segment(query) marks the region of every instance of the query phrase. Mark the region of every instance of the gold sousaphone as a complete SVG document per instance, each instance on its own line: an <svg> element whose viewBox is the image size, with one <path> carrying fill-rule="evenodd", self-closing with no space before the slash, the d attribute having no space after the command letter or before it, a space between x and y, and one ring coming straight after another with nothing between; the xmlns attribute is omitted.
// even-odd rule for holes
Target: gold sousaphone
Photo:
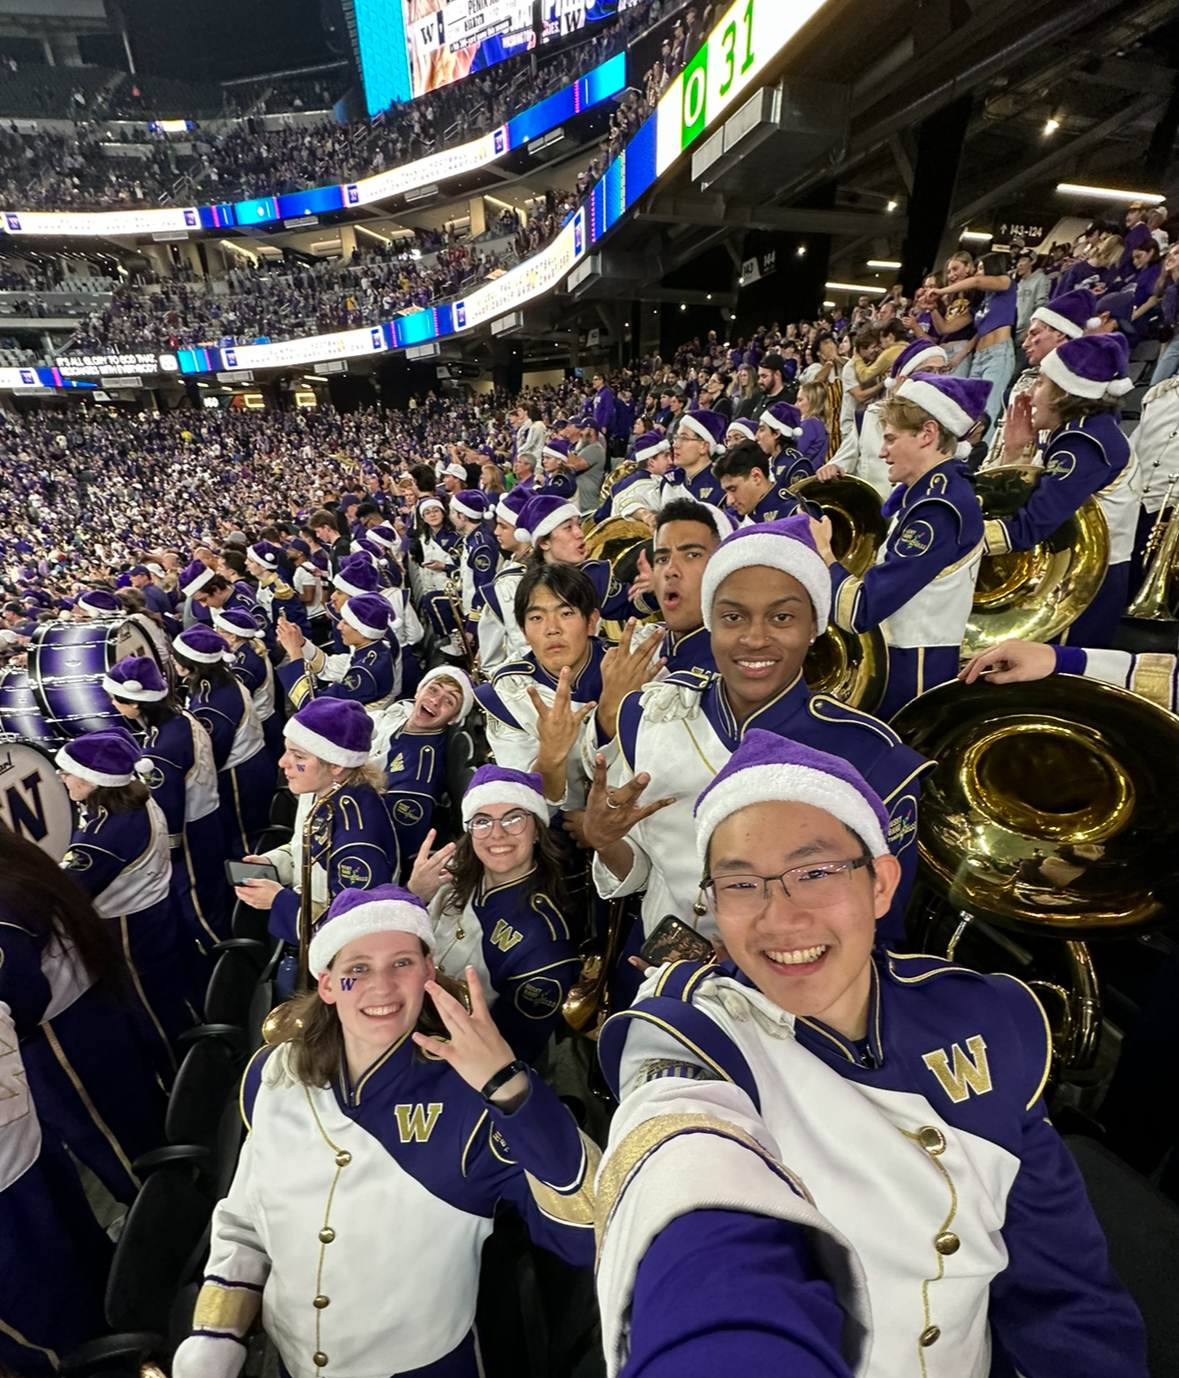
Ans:
<svg viewBox="0 0 1179 1378"><path fill-rule="evenodd" d="M873 712L882 699L887 681L887 653L882 633L877 627L863 634L849 633L831 624L809 651L804 667L805 680L812 690L829 694L867 712ZM888 529L878 493L870 484L849 475L837 479L823 480L813 477L797 481L789 491L819 508L832 521L832 548L838 560L852 575L861 576L874 562Z"/></svg>
<svg viewBox="0 0 1179 1378"><path fill-rule="evenodd" d="M1028 551L983 556L970 615L963 641L963 655L973 655L1008 639L1051 641L1072 624L1094 598L1105 576L1109 561L1109 537L1105 516L1096 497L1090 497L1051 536ZM1024 506L1044 472L1040 467L1015 465L984 471L976 476L976 489L986 520L1011 517Z"/></svg>
<svg viewBox="0 0 1179 1378"><path fill-rule="evenodd" d="M1179 721L1147 700L1099 682L1069 676L1007 686L950 682L920 696L893 718L892 726L906 743L939 765L922 789L918 834L920 881L947 906L957 927L950 950L972 923L992 930L999 946L1015 952L1022 934L1033 948L1047 946L1055 975L1049 981L1025 971L1048 1011L1059 1061L1076 1069L1093 1064L1100 1032L1101 1004L1085 941L1138 931L1160 921L1179 898L1179 813L1173 806L1174 779L1179 778Z"/></svg>

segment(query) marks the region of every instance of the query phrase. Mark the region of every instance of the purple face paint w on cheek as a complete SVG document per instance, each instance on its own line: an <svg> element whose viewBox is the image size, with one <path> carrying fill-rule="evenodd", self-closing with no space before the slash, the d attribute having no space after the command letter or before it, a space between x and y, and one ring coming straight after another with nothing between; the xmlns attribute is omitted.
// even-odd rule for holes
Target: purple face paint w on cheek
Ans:
<svg viewBox="0 0 1179 1378"><path fill-rule="evenodd" d="M348 991L352 990L356 982L355 978L349 977L343 977L340 981L340 986L343 991Z"/></svg>

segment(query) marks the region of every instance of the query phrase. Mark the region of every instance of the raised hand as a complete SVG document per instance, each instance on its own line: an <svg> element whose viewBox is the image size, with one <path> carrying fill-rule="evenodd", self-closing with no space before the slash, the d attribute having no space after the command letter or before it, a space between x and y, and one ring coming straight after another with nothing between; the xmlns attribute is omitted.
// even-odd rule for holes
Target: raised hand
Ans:
<svg viewBox="0 0 1179 1378"><path fill-rule="evenodd" d="M638 802L650 780L649 774L640 773L625 785L612 789L608 787L605 757L600 754L595 759L593 780L581 823L581 832L588 845L599 851L604 851L623 839L637 823L675 802L674 795L641 806Z"/></svg>
<svg viewBox="0 0 1179 1378"><path fill-rule="evenodd" d="M546 798L555 801L563 797L565 762L578 740L584 720L597 705L594 701L576 710L571 707L570 669L566 667L560 671L557 689L552 705L547 705L535 688L529 687L527 692L536 712L536 721L539 749L535 769L545 778Z"/></svg>
<svg viewBox="0 0 1179 1378"><path fill-rule="evenodd" d="M617 729L617 714L623 699L631 692L639 689L652 679L666 659L654 657L660 641L657 636L642 640L634 647L636 620L631 617L624 628L618 645L607 651L602 661L602 693L597 708L597 724L605 740L613 739Z"/></svg>
<svg viewBox="0 0 1179 1378"><path fill-rule="evenodd" d="M436 830L431 829L427 834L416 857L407 887L428 905L450 878L448 864L455 850L456 843L448 843L436 852L431 851L437 835Z"/></svg>
<svg viewBox="0 0 1179 1378"><path fill-rule="evenodd" d="M1035 431L1032 419L1031 398L1030 392L1023 392L1014 397L1007 409L1003 435L1005 453L1021 451L1035 440Z"/></svg>
<svg viewBox="0 0 1179 1378"><path fill-rule="evenodd" d="M638 575L628 589L629 597L633 600L640 595L650 592L653 587L653 572L645 549L641 549L638 556L637 563Z"/></svg>
<svg viewBox="0 0 1179 1378"><path fill-rule="evenodd" d="M493 1021L475 968L469 965L463 973L468 986L471 1008L469 1012L436 982L427 982L426 989L449 1035L449 1040L416 1032L412 1035L416 1044L447 1063L475 1090L480 1090L500 1071L515 1060L515 1054ZM528 1095L528 1075L521 1071L492 1096L492 1104L513 1110Z"/></svg>
<svg viewBox="0 0 1179 1378"><path fill-rule="evenodd" d="M284 615L280 617L276 625L276 638L294 661L303 659L303 650L304 638L302 630L296 625L288 621Z"/></svg>

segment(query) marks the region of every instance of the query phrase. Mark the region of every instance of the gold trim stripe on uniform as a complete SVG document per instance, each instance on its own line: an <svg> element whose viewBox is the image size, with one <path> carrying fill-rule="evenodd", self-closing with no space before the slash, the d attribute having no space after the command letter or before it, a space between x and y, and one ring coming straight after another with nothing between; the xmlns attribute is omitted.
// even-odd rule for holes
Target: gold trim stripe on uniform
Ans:
<svg viewBox="0 0 1179 1378"><path fill-rule="evenodd" d="M209 1281L205 1281L200 1289L193 1314L192 1328L222 1330L242 1335L249 1329L259 1311L262 1299L260 1291L246 1284L234 1286Z"/></svg>
<svg viewBox="0 0 1179 1378"><path fill-rule="evenodd" d="M137 1191L141 1184L119 1142L98 1111L77 1073L70 1063L50 1021L40 1024L50 1047L94 1124L106 1140Z"/></svg>
<svg viewBox="0 0 1179 1378"><path fill-rule="evenodd" d="M583 1149L582 1169L575 1191L563 1192L526 1171L525 1175L532 1197L543 1214L562 1223L580 1226L592 1226L595 1220L595 1203L594 1180L602 1155L601 1148L579 1131Z"/></svg>
<svg viewBox="0 0 1179 1378"><path fill-rule="evenodd" d="M122 944L125 960L138 996L163 1043L174 1072L177 1066L170 1042L151 1005L148 1000L137 969L132 961L127 923L127 915L121 915L119 921Z"/></svg>

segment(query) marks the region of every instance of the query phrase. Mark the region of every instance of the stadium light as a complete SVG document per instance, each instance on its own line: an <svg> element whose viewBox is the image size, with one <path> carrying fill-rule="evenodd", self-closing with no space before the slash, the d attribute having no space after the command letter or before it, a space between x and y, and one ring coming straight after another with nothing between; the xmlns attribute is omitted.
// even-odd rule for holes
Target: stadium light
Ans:
<svg viewBox="0 0 1179 1378"><path fill-rule="evenodd" d="M1060 127L1060 121L1055 118L1049 118L1045 124L1043 132L1045 136L1050 136L1056 132Z"/></svg>
<svg viewBox="0 0 1179 1378"><path fill-rule="evenodd" d="M960 240L973 242L984 243L993 241L994 235L987 232L965 230L959 236Z"/></svg>
<svg viewBox="0 0 1179 1378"><path fill-rule="evenodd" d="M892 270L899 270L903 264L899 261L875 259L867 260L867 266L872 268Z"/></svg>
<svg viewBox="0 0 1179 1378"><path fill-rule="evenodd" d="M861 285L837 282L825 282L825 288L829 291L838 291L884 295L887 289L872 285Z"/></svg>
<svg viewBox="0 0 1179 1378"><path fill-rule="evenodd" d="M1063 194L1096 197L1114 200L1132 201L1137 200L1159 204L1165 202L1165 197L1159 194L1062 182L1056 185L1056 192Z"/></svg>

